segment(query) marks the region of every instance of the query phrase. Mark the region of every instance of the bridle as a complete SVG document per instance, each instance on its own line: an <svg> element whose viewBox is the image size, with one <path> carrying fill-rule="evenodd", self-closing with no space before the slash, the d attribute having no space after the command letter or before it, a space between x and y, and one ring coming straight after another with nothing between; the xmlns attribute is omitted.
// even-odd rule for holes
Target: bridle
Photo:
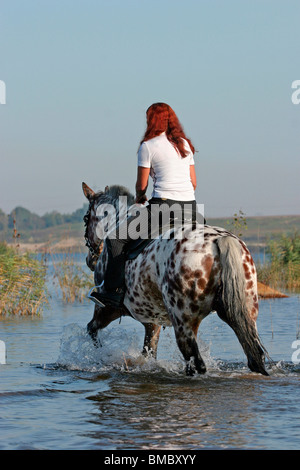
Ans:
<svg viewBox="0 0 300 470"><path fill-rule="evenodd" d="M90 240L88 236L88 224L91 212L91 201L90 203L87 212L83 218L84 224L86 228L85 229L84 237L85 241L85 244L93 257L99 257L101 244L102 244L102 240L99 240L99 242L95 247L93 244Z"/></svg>

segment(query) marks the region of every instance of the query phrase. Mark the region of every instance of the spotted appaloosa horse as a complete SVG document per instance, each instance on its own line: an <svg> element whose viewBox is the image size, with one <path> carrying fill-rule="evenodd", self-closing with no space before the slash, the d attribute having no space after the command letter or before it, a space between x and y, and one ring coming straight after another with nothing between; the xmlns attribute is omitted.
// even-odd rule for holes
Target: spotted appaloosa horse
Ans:
<svg viewBox="0 0 300 470"><path fill-rule="evenodd" d="M97 331L104 328L112 321L123 315L129 315L145 325L144 353L150 351L155 358L161 325L174 327L177 344L187 364L186 370L189 375L206 372L206 368L198 348L196 338L200 323L209 313L216 311L219 317L233 329L247 357L249 370L268 376L264 363L264 349L258 335L256 324L258 312L258 303L256 269L251 256L244 242L223 228L197 225L194 229L190 227L181 240L176 237L165 238L161 236L155 239L134 259L127 261L125 270L126 284L126 294L122 311L109 307L102 308L95 306L93 319L88 323L88 331L94 339L97 335ZM83 182L83 191L89 202L89 209L84 219L86 227L85 237L88 248L87 265L94 271L95 285L100 285L103 280L107 262L106 244L97 235L96 227L98 222L97 209L103 204L110 204L116 206L116 200L121 194L128 197L129 205L133 203L133 196L123 187L115 186L96 193Z"/></svg>

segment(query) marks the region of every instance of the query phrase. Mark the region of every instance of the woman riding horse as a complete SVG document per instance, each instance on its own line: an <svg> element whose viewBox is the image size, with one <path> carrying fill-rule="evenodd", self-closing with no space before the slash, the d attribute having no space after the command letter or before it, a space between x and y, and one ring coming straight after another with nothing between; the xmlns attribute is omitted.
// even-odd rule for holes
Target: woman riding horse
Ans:
<svg viewBox="0 0 300 470"><path fill-rule="evenodd" d="M136 203L145 204L147 200L146 193L150 174L153 180L153 191L147 207L141 210L146 210L145 226L141 228L141 232L146 230L150 238L149 226L151 222L151 234L155 226L159 225L159 216L162 210L166 214L166 208L170 219L173 205L185 211L189 208L192 220L196 219L197 214L195 197L196 177L194 162L194 147L192 143L186 136L176 114L170 106L164 103L155 103L150 106L146 112L147 120L147 128L138 151L138 168L136 186ZM106 241L108 256L108 263L105 275L103 289L99 292L94 292L90 295L98 302L104 305L109 305L117 308L122 306L125 293L125 280L124 276L126 256L126 249L132 238L128 230L124 237L124 231L120 227L118 233L114 232L114 238L108 235ZM181 213L181 222L183 218ZM118 234L122 233L122 237Z"/></svg>

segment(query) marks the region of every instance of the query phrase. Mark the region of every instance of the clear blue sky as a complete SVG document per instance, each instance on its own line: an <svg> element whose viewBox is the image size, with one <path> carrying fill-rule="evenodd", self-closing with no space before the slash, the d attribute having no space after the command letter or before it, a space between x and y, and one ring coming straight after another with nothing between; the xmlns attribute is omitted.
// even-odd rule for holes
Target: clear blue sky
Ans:
<svg viewBox="0 0 300 470"><path fill-rule="evenodd" d="M197 202L204 203L206 217L230 216L241 208L247 215L300 214L300 106L292 103L292 82L300 79L300 1L289 0L0 0L0 79L6 83L6 105L0 105L0 208L7 213L19 204L38 214L56 210L67 214L82 206L85 200L81 190L81 181L85 182L95 189L101 189L110 184L122 184L134 191L136 172L136 152L145 128L145 111L152 102L163 101L172 106L198 151L195 157L198 181Z"/></svg>

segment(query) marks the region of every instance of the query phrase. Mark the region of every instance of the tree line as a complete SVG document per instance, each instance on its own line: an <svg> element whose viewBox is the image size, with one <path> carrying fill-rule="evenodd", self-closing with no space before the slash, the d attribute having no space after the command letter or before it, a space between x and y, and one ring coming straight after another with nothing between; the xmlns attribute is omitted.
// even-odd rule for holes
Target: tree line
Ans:
<svg viewBox="0 0 300 470"><path fill-rule="evenodd" d="M42 216L40 216L20 206L16 207L10 214L5 214L0 208L0 231L5 232L8 230L13 230L14 226L17 226L17 230L19 231L38 230L56 226L68 223L82 222L88 207L85 203L82 208L76 210L70 214L62 214L56 211L53 211Z"/></svg>

